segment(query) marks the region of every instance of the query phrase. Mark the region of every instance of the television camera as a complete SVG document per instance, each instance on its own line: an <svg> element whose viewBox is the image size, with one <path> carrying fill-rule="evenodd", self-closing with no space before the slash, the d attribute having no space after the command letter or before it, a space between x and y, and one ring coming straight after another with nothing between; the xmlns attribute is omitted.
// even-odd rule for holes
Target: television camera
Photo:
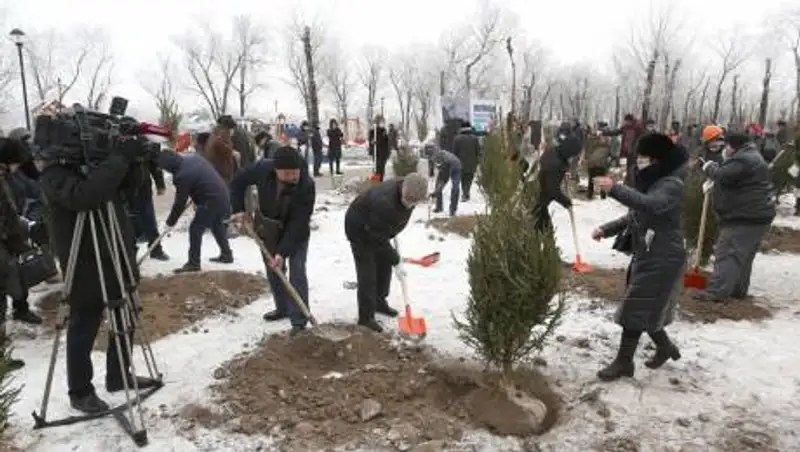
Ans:
<svg viewBox="0 0 800 452"><path fill-rule="evenodd" d="M108 113L87 110L78 103L69 108L51 115L41 115L36 118L33 144L38 150L38 157L43 160L82 166L92 166L106 159L108 154L123 144L127 146L132 142L139 147L137 161L144 163L156 159L160 150L160 144L147 140L146 135L152 135L168 138L172 136L172 130L158 125L139 121L126 115L128 100L121 97L113 97Z"/></svg>

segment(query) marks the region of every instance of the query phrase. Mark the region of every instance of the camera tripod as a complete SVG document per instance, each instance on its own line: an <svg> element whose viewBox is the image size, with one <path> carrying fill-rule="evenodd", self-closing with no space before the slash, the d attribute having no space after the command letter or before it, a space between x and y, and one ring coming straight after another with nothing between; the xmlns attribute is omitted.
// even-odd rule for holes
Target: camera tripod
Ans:
<svg viewBox="0 0 800 452"><path fill-rule="evenodd" d="M74 228L68 261L65 271L65 279L56 328L40 412L32 414L35 421L34 429L75 424L79 422L113 415L138 446L145 446L148 442L141 403L163 386L162 376L158 370L150 343L143 331L136 325L141 307L134 270L126 246L113 202L107 202L104 207L93 211L79 212ZM121 372L126 402L102 412L68 417L48 422L46 417L61 335L67 324L70 313L67 298L72 291L77 261L85 227L89 227L105 312ZM140 392L133 357L133 336L137 333L150 378L157 383L145 392ZM121 299L109 299L102 259L101 246L107 251L113 266L114 276L120 289ZM129 364L124 363L127 355Z"/></svg>

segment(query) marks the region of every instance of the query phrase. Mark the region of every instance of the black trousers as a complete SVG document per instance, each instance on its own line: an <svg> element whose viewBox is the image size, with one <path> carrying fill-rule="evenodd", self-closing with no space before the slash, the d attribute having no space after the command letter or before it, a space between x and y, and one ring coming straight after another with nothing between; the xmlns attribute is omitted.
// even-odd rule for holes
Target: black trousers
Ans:
<svg viewBox="0 0 800 452"><path fill-rule="evenodd" d="M94 374L91 355L95 340L104 316L104 309L100 306L89 308L73 309L70 314L66 337L66 357L68 388L70 396L83 397L93 394L95 390L92 382ZM113 333L109 333L106 355L106 382L121 382L123 377ZM130 357L127 352L123 334L119 337L123 355L123 365L127 373L130 363ZM118 307L112 311L117 320L117 327L122 330L121 316ZM132 325L128 325L131 329L128 336L132 346Z"/></svg>
<svg viewBox="0 0 800 452"><path fill-rule="evenodd" d="M379 181L383 181L384 179L388 157L379 156L376 160L376 169L375 167L376 172L379 176Z"/></svg>
<svg viewBox="0 0 800 452"><path fill-rule="evenodd" d="M594 183L593 179L596 177L605 176L608 172L606 168L598 167L589 167L588 170L588 180L587 195L588 199L593 199L594 195ZM601 192L600 197L605 200L606 194Z"/></svg>
<svg viewBox="0 0 800 452"><path fill-rule="evenodd" d="M390 290L392 274L392 267L390 259L386 252L377 248L350 242L356 270L357 282L358 321L362 323L374 320L376 310L380 307L388 305L387 300Z"/></svg>
<svg viewBox="0 0 800 452"><path fill-rule="evenodd" d="M537 230L542 232L553 229L553 224L551 216L549 213L549 206L552 201L548 200L535 205L533 214L535 223L534 226Z"/></svg>
<svg viewBox="0 0 800 452"><path fill-rule="evenodd" d="M340 167L341 163L341 159L342 151L340 150L329 150L328 155L329 165L329 169L331 174L336 173L340 173L341 171Z"/></svg>
<svg viewBox="0 0 800 452"><path fill-rule="evenodd" d="M313 174L315 175L319 175L320 173L320 169L322 165L323 153L321 149L317 150L313 150L313 160L314 158L313 167Z"/></svg>
<svg viewBox="0 0 800 452"><path fill-rule="evenodd" d="M461 175L461 186L462 198L469 201L471 193L471 188L475 176L475 172L466 172L462 170Z"/></svg>

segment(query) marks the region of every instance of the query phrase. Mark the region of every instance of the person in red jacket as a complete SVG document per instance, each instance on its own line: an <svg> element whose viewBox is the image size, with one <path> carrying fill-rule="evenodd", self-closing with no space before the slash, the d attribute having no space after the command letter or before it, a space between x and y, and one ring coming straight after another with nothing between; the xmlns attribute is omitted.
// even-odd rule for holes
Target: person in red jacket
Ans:
<svg viewBox="0 0 800 452"><path fill-rule="evenodd" d="M633 186L636 169L637 157L635 154L635 145L644 130L641 125L632 114L625 114L623 124L619 129L602 132L603 136L621 136L620 153L620 157L626 159L626 164L625 185Z"/></svg>

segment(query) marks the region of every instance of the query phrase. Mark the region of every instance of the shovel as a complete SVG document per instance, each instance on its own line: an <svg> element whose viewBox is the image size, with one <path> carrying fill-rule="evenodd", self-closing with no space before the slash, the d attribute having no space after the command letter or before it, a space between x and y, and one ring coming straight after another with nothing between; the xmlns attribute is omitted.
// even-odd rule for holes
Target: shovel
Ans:
<svg viewBox="0 0 800 452"><path fill-rule="evenodd" d="M710 203L710 189L712 184L710 184L707 189L704 185L704 197L701 214L701 219L699 229L696 249L694 253L692 267L684 276L684 287L702 290L706 288L707 281L705 276L700 269L700 260L705 237L707 218L707 214Z"/></svg>
<svg viewBox="0 0 800 452"><path fill-rule="evenodd" d="M440 258L440 252L435 252L430 254L423 256L419 258L411 258L407 257L403 258L403 262L415 265L426 268L431 266L439 262Z"/></svg>
<svg viewBox="0 0 800 452"><path fill-rule="evenodd" d="M574 245L576 252L575 260L572 267L573 272L578 273L588 273L593 271L592 266L582 260L577 233L576 225L574 215L574 211L571 206L568 210L569 214L571 227Z"/></svg>
<svg viewBox="0 0 800 452"><path fill-rule="evenodd" d="M270 269L280 280L295 305L304 315L309 321L313 327L312 331L319 336L328 340L336 342L347 339L350 335L342 331L333 328L329 325L324 326L320 324L310 311L295 288L291 283L284 272L279 268L274 268L270 267ZM243 227L247 235L251 237L256 243L264 256L270 256L272 255L258 236L253 229L251 224L246 219L243 223Z"/></svg>
<svg viewBox="0 0 800 452"><path fill-rule="evenodd" d="M410 301L405 273L402 268L402 264L398 264L395 268L395 274L400 282L402 294L404 302L404 314L398 318L398 328L402 334L410 338L423 339L427 333L427 329L425 319L420 317L418 318L413 317L411 308ZM395 237L394 242L395 249L399 251L398 242Z"/></svg>
<svg viewBox="0 0 800 452"><path fill-rule="evenodd" d="M153 243L149 245L145 253L138 259L137 263L137 267L141 267L144 260L148 258L154 249L161 243L163 239L171 233L175 226L167 227L157 238ZM193 204L191 200L189 200L186 205L185 210L190 208Z"/></svg>

